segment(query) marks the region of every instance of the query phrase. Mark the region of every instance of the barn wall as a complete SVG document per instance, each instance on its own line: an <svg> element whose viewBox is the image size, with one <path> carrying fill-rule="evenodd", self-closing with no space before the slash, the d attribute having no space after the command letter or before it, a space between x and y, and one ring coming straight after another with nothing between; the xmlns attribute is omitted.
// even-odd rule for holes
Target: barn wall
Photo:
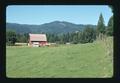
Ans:
<svg viewBox="0 0 120 83"><path fill-rule="evenodd" d="M47 41L41 41L39 42L40 46L45 46L47 43Z"/></svg>
<svg viewBox="0 0 120 83"><path fill-rule="evenodd" d="M41 46L45 46L47 43L47 41L39 41L39 45ZM37 42L36 41L29 41L29 45L32 46L33 44L33 42Z"/></svg>

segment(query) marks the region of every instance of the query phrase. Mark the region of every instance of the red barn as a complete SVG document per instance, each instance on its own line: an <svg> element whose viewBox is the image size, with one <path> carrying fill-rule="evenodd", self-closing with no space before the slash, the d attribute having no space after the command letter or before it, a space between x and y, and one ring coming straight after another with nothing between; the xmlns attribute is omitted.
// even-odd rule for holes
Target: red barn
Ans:
<svg viewBox="0 0 120 83"><path fill-rule="evenodd" d="M41 46L45 46L47 43L47 39L46 34L29 34L29 45L32 46L38 47Z"/></svg>

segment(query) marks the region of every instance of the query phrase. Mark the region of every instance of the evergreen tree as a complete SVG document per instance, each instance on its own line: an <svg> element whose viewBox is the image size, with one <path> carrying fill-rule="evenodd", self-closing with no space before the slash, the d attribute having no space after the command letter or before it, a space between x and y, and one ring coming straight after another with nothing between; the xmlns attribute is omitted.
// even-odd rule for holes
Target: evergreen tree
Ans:
<svg viewBox="0 0 120 83"><path fill-rule="evenodd" d="M78 43L77 39L77 35L74 35L73 38L73 43L76 44Z"/></svg>
<svg viewBox="0 0 120 83"><path fill-rule="evenodd" d="M81 35L82 37L82 32L79 32L78 35L78 43L80 43L82 39Z"/></svg>
<svg viewBox="0 0 120 83"><path fill-rule="evenodd" d="M110 36L114 35L113 34L113 16L111 16L108 22L107 29L106 30L106 34Z"/></svg>
<svg viewBox="0 0 120 83"><path fill-rule="evenodd" d="M96 38L96 30L95 32L94 28L90 28L90 26L87 26L81 34L79 34L80 36L80 43L92 43Z"/></svg>
<svg viewBox="0 0 120 83"><path fill-rule="evenodd" d="M29 35L29 33L26 33L24 34L25 38L25 43L28 43Z"/></svg>
<svg viewBox="0 0 120 83"><path fill-rule="evenodd" d="M97 26L97 35L102 34L106 33L105 32L105 28L104 19L102 15L103 14L100 14Z"/></svg>
<svg viewBox="0 0 120 83"><path fill-rule="evenodd" d="M20 37L22 36L18 33L17 35L16 33L16 42L20 42Z"/></svg>

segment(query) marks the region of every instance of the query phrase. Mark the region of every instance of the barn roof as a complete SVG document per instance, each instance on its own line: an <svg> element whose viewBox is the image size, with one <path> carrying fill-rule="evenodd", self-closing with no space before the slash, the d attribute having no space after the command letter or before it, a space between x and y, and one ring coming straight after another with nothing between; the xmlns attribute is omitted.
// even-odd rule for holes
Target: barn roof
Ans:
<svg viewBox="0 0 120 83"><path fill-rule="evenodd" d="M31 41L47 41L46 34L29 34L30 40Z"/></svg>

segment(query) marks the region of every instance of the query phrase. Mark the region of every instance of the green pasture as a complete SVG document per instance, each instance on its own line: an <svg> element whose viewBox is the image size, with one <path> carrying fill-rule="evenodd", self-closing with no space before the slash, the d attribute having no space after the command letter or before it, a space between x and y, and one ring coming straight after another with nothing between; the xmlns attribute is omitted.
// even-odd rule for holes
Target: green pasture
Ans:
<svg viewBox="0 0 120 83"><path fill-rule="evenodd" d="M6 76L9 78L109 78L113 76L113 60L112 62L113 56L109 56L107 53L107 48L106 50L104 42L100 41L97 41L93 43L81 44L62 45L47 47L40 47L14 46L7 46L6 49ZM112 38L110 38L107 42L113 41L112 40ZM112 47L113 49L113 46Z"/></svg>

